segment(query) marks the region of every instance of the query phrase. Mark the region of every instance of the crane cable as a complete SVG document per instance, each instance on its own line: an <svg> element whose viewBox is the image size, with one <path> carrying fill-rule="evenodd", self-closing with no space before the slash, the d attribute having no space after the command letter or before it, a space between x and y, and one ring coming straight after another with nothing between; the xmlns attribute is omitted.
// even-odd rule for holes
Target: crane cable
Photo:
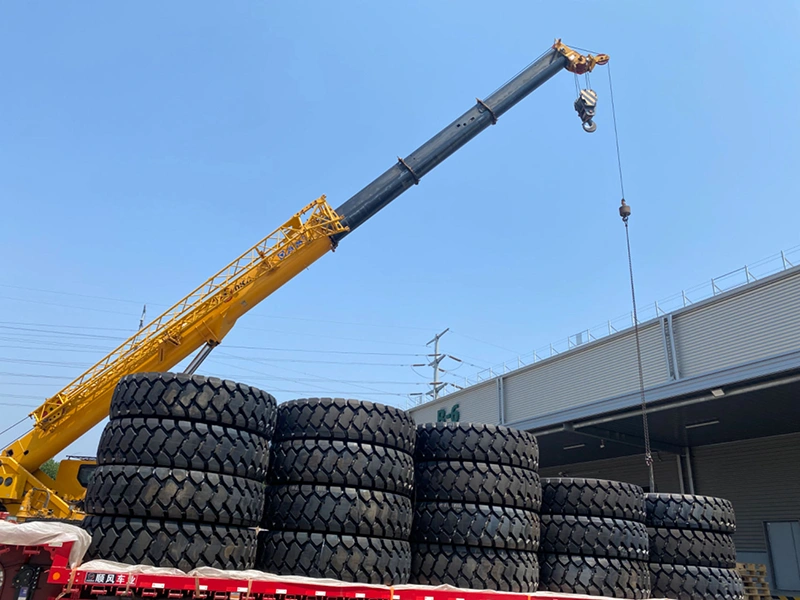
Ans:
<svg viewBox="0 0 800 600"><path fill-rule="evenodd" d="M655 492L655 484L646 400L639 328L635 290L634 278L628 221L631 211L624 198L624 183L614 100L611 72L609 64L608 71L609 85L616 149L621 194L622 198L619 212L625 227L625 231L632 303L634 332L635 337L642 419L645 450L645 462L648 469L650 492Z"/></svg>

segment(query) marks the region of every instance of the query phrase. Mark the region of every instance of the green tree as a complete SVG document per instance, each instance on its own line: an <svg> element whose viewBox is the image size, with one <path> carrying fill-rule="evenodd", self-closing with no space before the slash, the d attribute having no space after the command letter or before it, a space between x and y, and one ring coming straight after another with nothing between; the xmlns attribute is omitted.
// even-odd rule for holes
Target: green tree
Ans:
<svg viewBox="0 0 800 600"><path fill-rule="evenodd" d="M55 479L58 471L59 466L59 462L52 459L48 459L42 466L41 464L40 470L53 479Z"/></svg>

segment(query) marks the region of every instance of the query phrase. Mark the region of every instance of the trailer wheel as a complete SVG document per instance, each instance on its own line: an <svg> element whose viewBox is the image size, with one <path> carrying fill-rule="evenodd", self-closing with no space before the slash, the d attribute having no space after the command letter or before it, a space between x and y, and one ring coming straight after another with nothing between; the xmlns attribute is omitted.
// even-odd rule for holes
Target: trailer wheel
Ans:
<svg viewBox="0 0 800 600"><path fill-rule="evenodd" d="M337 487L306 485L271 486L269 490L263 524L268 530L280 530L299 531L408 540L411 529L413 516L411 499L405 495L348 487Z"/></svg>
<svg viewBox="0 0 800 600"><path fill-rule="evenodd" d="M454 504L435 502L416 502L414 509L414 531L412 542L453 545L477 546L491 548L536 552L539 546L539 516L534 512L524 509L472 504Z"/></svg>
<svg viewBox="0 0 800 600"><path fill-rule="evenodd" d="M158 467L145 467L106 465L97 468L86 492L85 505L87 513L98 515L180 520L242 526L258 526L263 514L266 486L260 482L243 478L196 471Z"/></svg>
<svg viewBox="0 0 800 600"><path fill-rule="evenodd" d="M538 471L539 453L538 444L535 436L525 431L495 425L463 423L436 423L417 426L416 462L460 460L508 465Z"/></svg>
<svg viewBox="0 0 800 600"><path fill-rule="evenodd" d="M154 417L186 420L230 426L249 431L270 439L274 431L276 418L276 401L269 393L247 385L217 378L163 372L133 374L122 377L115 389L111 400L110 419L125 417Z"/></svg>
<svg viewBox="0 0 800 600"><path fill-rule="evenodd" d="M320 484L336 486L365 488L412 496L414 482L413 475L414 471L413 456L390 447L335 440L307 440L299 439L280 442L273 445L272 463L270 471L270 482L274 484Z"/></svg>
<svg viewBox="0 0 800 600"><path fill-rule="evenodd" d="M736 570L683 565L675 565L650 563L650 575L652 592L656 597L673 598L679 600L705 600L709 599L728 600L744 600L745 596L744 587L741 577Z"/></svg>
<svg viewBox="0 0 800 600"><path fill-rule="evenodd" d="M548 554L541 554L540 578L539 591L548 591L557 593L580 594L618 598L637 599L650 597L650 587L648 567L646 562L601 557Z"/></svg>
<svg viewBox="0 0 800 600"><path fill-rule="evenodd" d="M455 587L525 593L536 592L539 572L537 553L485 548L473 546L461 546L430 544L412 544L412 569L411 582L422 585L451 585Z"/></svg>
<svg viewBox="0 0 800 600"><path fill-rule="evenodd" d="M647 528L643 523L614 519L568 515L541 515L541 552L551 554L565 554L616 558L647 561L649 544Z"/></svg>
<svg viewBox="0 0 800 600"><path fill-rule="evenodd" d="M259 553L256 568L280 575L297 575L316 578L330 578L351 582L391 585L402 584L408 581L411 558L409 543L405 541L366 537L345 536L317 533L274 531L261 531L259 535Z"/></svg>
<svg viewBox="0 0 800 600"><path fill-rule="evenodd" d="M279 405L275 441L295 439L338 440L385 446L413 454L416 436L414 420L410 414L400 409L372 402L335 398L311 398L290 401Z"/></svg>
<svg viewBox="0 0 800 600"><path fill-rule="evenodd" d="M195 568L203 566L231 570L244 570L253 568L256 551L256 531L251 529L163 520L93 516L86 516L80 524L93 537L85 560L98 559L108 560L129 564L139 564L180 569L187 572Z"/></svg>
<svg viewBox="0 0 800 600"><path fill-rule="evenodd" d="M645 507L644 492L642 488L633 484L597 479L569 478L542 478L542 513L597 517L628 520L645 523Z"/></svg>
<svg viewBox="0 0 800 600"><path fill-rule="evenodd" d="M723 533L734 533L736 529L735 522L735 514L731 502L725 499L706 496L671 494L660 494L652 493L646 495L647 523L649 527L664 528L693 529Z"/></svg>
<svg viewBox="0 0 800 600"><path fill-rule="evenodd" d="M195 470L211 473L227 474L262 481L267 477L270 444L267 438L245 430L191 421L137 417L113 419L107 424L101 436L97 452L98 465L135 465Z"/></svg>
<svg viewBox="0 0 800 600"><path fill-rule="evenodd" d="M541 487L538 474L532 470L504 465L463 461L440 461L438 462L424 462L415 464L416 497L417 501L458 502L513 507L537 512L541 502Z"/></svg>

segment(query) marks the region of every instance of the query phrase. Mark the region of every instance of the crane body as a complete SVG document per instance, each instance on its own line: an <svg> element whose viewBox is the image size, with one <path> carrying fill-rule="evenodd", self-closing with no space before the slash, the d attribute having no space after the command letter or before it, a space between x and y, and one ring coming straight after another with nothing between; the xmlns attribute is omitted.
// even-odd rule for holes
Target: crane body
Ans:
<svg viewBox="0 0 800 600"><path fill-rule="evenodd" d="M42 515L57 518L82 518L76 507L86 485L80 482L80 465L91 462L83 460L60 471L55 482L38 468L107 417L112 393L120 378L130 373L169 370L201 348L189 370L194 370L213 347L219 344L240 317L339 244L338 243L446 159L546 81L564 69L580 74L608 61L607 55L584 56L557 41L552 48L486 99L482 100L404 159L399 161L335 210L330 207L324 195L308 205L281 226L173 306L32 412L34 428L0 452L0 503L19 518Z"/></svg>

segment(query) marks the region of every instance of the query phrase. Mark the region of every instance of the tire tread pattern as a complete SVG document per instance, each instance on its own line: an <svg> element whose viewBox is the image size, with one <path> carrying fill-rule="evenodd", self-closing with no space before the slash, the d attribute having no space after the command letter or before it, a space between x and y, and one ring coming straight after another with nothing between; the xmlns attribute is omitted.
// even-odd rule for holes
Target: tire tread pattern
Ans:
<svg viewBox="0 0 800 600"><path fill-rule="evenodd" d="M238 526L257 526L263 515L266 485L249 479L203 472L159 467L146 467L107 465L97 467L87 489L84 502L87 513L97 515L162 519L213 523Z"/></svg>
<svg viewBox="0 0 800 600"><path fill-rule="evenodd" d="M86 555L86 560L97 559L111 560L127 564L137 564L177 568L187 572L195 568L203 566L233 570L244 570L253 568L256 554L256 532L251 529L172 521L135 519L87 515L81 523L82 528L92 535L92 541Z"/></svg>
<svg viewBox="0 0 800 600"><path fill-rule="evenodd" d="M677 564L730 569L736 567L736 551L732 537L728 534L699 530L654 528L648 529L650 542L649 547L650 562L654 563Z"/></svg>
<svg viewBox="0 0 800 600"><path fill-rule="evenodd" d="M418 425L415 458L418 462L431 461L448 461L457 460L501 464L538 471L539 457L539 449L536 437L528 432L497 425L465 423L438 423Z"/></svg>
<svg viewBox="0 0 800 600"><path fill-rule="evenodd" d="M676 600L745 600L744 585L740 575L735 569L727 569L682 565L675 565L650 563L650 575L652 592L654 596L668 598Z"/></svg>
<svg viewBox="0 0 800 600"><path fill-rule="evenodd" d="M461 588L481 589L522 593L531 593L537 590L539 575L538 557L536 553L468 546L429 544L412 544L412 554L411 583L422 585L450 585Z"/></svg>
<svg viewBox="0 0 800 600"><path fill-rule="evenodd" d="M542 514L554 514L596 517L627 520L645 523L645 507L644 490L640 487L632 484L608 480L575 478L542 478Z"/></svg>
<svg viewBox="0 0 800 600"><path fill-rule="evenodd" d="M540 554L541 565L539 590L558 593L581 594L616 598L637 599L650 598L650 586L648 566L646 562L587 556L576 556L561 554Z"/></svg>
<svg viewBox="0 0 800 600"><path fill-rule="evenodd" d="M262 436L240 429L191 421L137 417L133 418L118 418L108 422L101 436L97 453L97 460L99 465L133 465L166 467L232 475L262 481L266 480L269 461L269 440Z"/></svg>
<svg viewBox="0 0 800 600"><path fill-rule="evenodd" d="M302 532L262 531L259 535L259 554L256 562L259 569L280 575L297 575L316 578L330 578L351 582L392 585L408 583L411 562L409 542L377 538Z"/></svg>
<svg viewBox="0 0 800 600"><path fill-rule="evenodd" d="M648 530L644 524L626 520L568 515L541 515L541 552L551 554L565 554L647 561L649 548Z"/></svg>
<svg viewBox="0 0 800 600"><path fill-rule="evenodd" d="M696 529L730 534L735 533L736 527L735 513L731 502L726 499L706 496L676 494L650 493L645 496L648 527L661 528Z"/></svg>
<svg viewBox="0 0 800 600"><path fill-rule="evenodd" d="M521 509L475 504L456 504L432 502L417 502L414 507L414 528L411 541L436 544L474 546L534 552L538 550L540 533L539 516L534 512Z"/></svg>
<svg viewBox="0 0 800 600"><path fill-rule="evenodd" d="M308 398L289 401L280 405L278 409L275 439L279 441L294 439L339 440L384 446L408 453L413 455L416 438L416 430L414 420L411 414L398 408L372 402L338 398Z"/></svg>
<svg viewBox="0 0 800 600"><path fill-rule="evenodd" d="M345 535L378 537L408 541L412 526L413 514L411 498L403 495L348 487L301 485L270 486L263 522L263 526L269 530L300 531Z"/></svg>
<svg viewBox="0 0 800 600"><path fill-rule="evenodd" d="M416 497L417 501L426 501L482 504L518 508L535 512L539 510L542 497L542 490L538 474L534 471L506 465L460 461L419 462L415 465Z"/></svg>
<svg viewBox="0 0 800 600"><path fill-rule="evenodd" d="M211 377L164 372L130 374L121 378L113 393L110 409L110 419L125 417L152 417L177 419L211 423L243 429L271 439L277 418L276 402L273 396L257 388L232 381Z"/></svg>

